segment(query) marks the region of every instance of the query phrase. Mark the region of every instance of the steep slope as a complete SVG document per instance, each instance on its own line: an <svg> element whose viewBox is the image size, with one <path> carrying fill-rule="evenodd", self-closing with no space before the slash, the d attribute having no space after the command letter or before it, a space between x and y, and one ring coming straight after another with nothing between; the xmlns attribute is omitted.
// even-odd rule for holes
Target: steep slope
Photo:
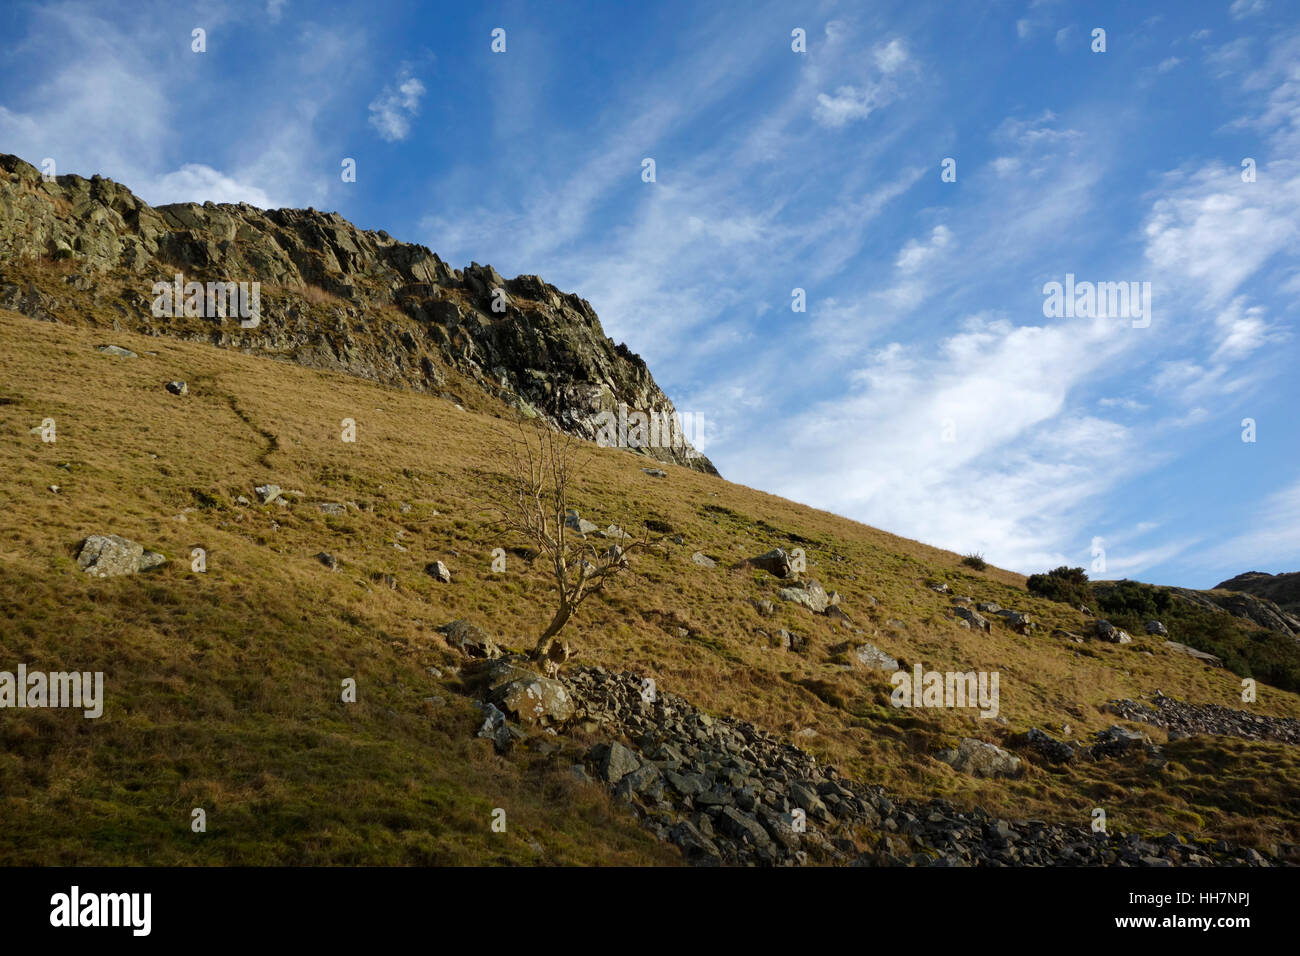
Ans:
<svg viewBox="0 0 1300 956"><path fill-rule="evenodd" d="M449 388L445 367L490 395L580 437L635 445L654 459L717 473L689 442L691 422L674 426L676 411L639 356L605 336L589 303L527 274L506 281L487 265L453 270L426 247L398 242L386 233L359 230L336 213L286 209L265 211L246 205L178 204L152 208L112 180L65 175L47 181L34 167L15 156L0 155L0 306L46 321L109 327L203 341L467 401L464 391ZM236 307L207 296L206 283L244 283L251 295L253 282L261 283L256 316L236 317ZM161 302L154 283L175 283L178 293ZM184 290L190 281L206 285L199 299ZM661 427L636 431L641 420Z"/></svg>
<svg viewBox="0 0 1300 956"><path fill-rule="evenodd" d="M0 720L0 857L4 862L155 863L679 862L682 854L657 838L657 810L615 797L571 769L597 746L620 741L643 756L636 706L527 738L506 755L476 736L485 719L468 694L471 666L438 629L466 618L510 648L531 644L554 605L545 569L500 530L494 512L512 443L507 404L489 397L463 411L433 395L176 338L42 322L0 310L0 458L0 668L103 670L107 700L100 720L61 710L6 710ZM1243 703L1240 679L1139 632L1124 646L1078 637L1092 622L1076 609L1027 594L1023 577L991 567L977 572L953 555L680 466L654 478L638 455L590 446L571 504L600 526L652 527L668 540L634 560L631 575L585 606L568 633L581 665L630 672L719 719L689 718L702 747L723 747L719 733L750 735L810 776L794 746L814 761L840 820L833 852L898 862L930 858L935 841L980 830L978 852L1011 855L1010 833L1037 859L1037 833L1084 833L1101 807L1115 836L1176 834L1285 854L1300 841L1300 748L1277 737L1167 732L1124 702L1163 694L1281 720L1300 717L1300 696L1261 684L1256 702ZM861 653L869 643L909 670L999 672L1002 692L996 719L962 707L893 708L890 674ZM741 561L775 547L805 551L808 574L840 595L839 614L816 613L781 595L791 583ZM169 558L149 572L100 579L81 572L76 557L92 534L121 534ZM999 745L1021 758L1019 776L980 778L944 762L970 738ZM1150 737L1152 746L1112 752L1090 742L1117 722ZM1057 763L1033 740L1036 727L1095 755ZM895 831L884 827L885 802L862 787L879 785L890 795ZM254 489L270 482L289 491L262 505ZM1028 624L987 611L989 602L1029 615ZM208 811L207 833L190 830L193 808ZM449 584L425 573L434 560L451 568ZM356 442L340 441L342 419L356 421ZM356 680L356 703L341 701L340 685ZM506 832L492 830L495 809L505 810ZM999 827L993 818L1051 823ZM194 549L205 550L206 569L193 570ZM650 813L643 829L629 809ZM99 351L111 343L136 356Z"/></svg>

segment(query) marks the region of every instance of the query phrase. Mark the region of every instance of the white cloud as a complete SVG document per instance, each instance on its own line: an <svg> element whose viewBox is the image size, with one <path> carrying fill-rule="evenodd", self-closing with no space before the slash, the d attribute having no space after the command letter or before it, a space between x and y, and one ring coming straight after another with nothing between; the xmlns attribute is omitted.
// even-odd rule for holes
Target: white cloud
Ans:
<svg viewBox="0 0 1300 956"><path fill-rule="evenodd" d="M1263 319L1264 309L1260 306L1247 306L1245 296L1238 296L1216 317L1215 325L1223 337L1212 357L1212 361L1240 359L1268 343L1282 341L1285 336Z"/></svg>
<svg viewBox="0 0 1300 956"><path fill-rule="evenodd" d="M1180 58L1171 56L1161 61L1157 67L1157 71L1161 73L1169 72L1184 61Z"/></svg>
<svg viewBox="0 0 1300 956"><path fill-rule="evenodd" d="M426 91L423 83L417 78L410 75L409 70L403 69L394 85L386 85L383 90L369 105L369 121L383 139L391 142L406 140L410 134L411 119L418 114L420 100Z"/></svg>
<svg viewBox="0 0 1300 956"><path fill-rule="evenodd" d="M1270 183L1241 183L1240 169L1213 165L1194 172L1177 171L1167 176L1165 194L1154 202L1145 227L1147 261L1175 284L1184 283L1201 292L1210 307L1226 302L1242 284L1279 253L1294 252L1300 235L1300 164L1280 160L1259 168L1259 178Z"/></svg>
<svg viewBox="0 0 1300 956"><path fill-rule="evenodd" d="M262 208L274 208L279 204L262 189L236 180L208 166L201 164L185 164L180 169L145 182L134 184L136 190L149 196L152 203L161 204L182 202L247 203Z"/></svg>
<svg viewBox="0 0 1300 956"><path fill-rule="evenodd" d="M934 227L927 243L920 243L915 240L909 240L900 252L895 266L904 274L914 273L943 253L952 243L952 232L944 225L940 224Z"/></svg>
<svg viewBox="0 0 1300 956"><path fill-rule="evenodd" d="M1254 15L1263 13L1269 6L1267 0L1233 0L1228 12L1232 17L1239 20Z"/></svg>
<svg viewBox="0 0 1300 956"><path fill-rule="evenodd" d="M268 17L272 23L278 23L282 16L283 10L289 0L267 0L266 8Z"/></svg>
<svg viewBox="0 0 1300 956"><path fill-rule="evenodd" d="M893 39L888 44L876 48L873 53L873 57L880 72L888 74L896 72L910 61L909 54L904 43L898 39Z"/></svg>

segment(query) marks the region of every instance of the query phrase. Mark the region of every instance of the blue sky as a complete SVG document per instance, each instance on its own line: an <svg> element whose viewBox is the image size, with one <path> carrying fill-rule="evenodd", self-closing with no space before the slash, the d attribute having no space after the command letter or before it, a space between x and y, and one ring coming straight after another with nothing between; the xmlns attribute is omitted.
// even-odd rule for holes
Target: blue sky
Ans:
<svg viewBox="0 0 1300 956"><path fill-rule="evenodd" d="M1291 0L754 3L338 4L321 2L143 3L10 2L0 12L0 150L124 182L151 203L210 200L336 209L359 225L428 245L454 266L490 262L504 274L535 273L592 301L609 335L641 353L678 408L705 422L698 441L727 478L1028 573L1062 564L1107 567L1092 574L1204 587L1244 570L1300 570L1300 397L1295 330L1300 285L1300 6ZM1070 274L1085 282L1151 282L1150 325L1115 316L1047 318L1043 285ZM356 159L357 182L343 183L339 164ZM193 28L206 30L206 53L191 51ZM493 29L505 29L505 53L491 51ZM956 181L941 180L943 159L956 160ZM806 53L793 51L792 30L806 31ZM792 310L793 289L805 289L806 312ZM1255 160L1255 182L1243 182L1244 158ZM1243 441L1243 419L1254 419L1256 441ZM1095 28L1105 29L1105 52L1093 52ZM643 181L644 159L655 160L655 182Z"/></svg>

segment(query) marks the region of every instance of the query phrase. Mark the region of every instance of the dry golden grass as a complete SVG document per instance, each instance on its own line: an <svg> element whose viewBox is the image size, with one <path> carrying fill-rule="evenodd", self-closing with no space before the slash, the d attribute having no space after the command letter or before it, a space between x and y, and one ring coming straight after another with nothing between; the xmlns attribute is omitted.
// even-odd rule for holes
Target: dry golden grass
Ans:
<svg viewBox="0 0 1300 956"><path fill-rule="evenodd" d="M434 629L466 616L517 648L531 643L549 618L550 596L544 570L511 553L505 574L490 571L492 549L526 545L499 537L488 503L506 468L498 450L513 430L505 408L465 385L466 411L438 398L180 340L43 324L0 311L1 384L0 668L104 670L109 704L100 721L58 711L0 712L0 862L125 863L671 863L677 860L600 791L571 782L574 747L499 757L473 735L480 718L450 680L455 660ZM1115 722L1099 705L1160 690L1189 700L1240 706L1240 681L1137 636L1132 646L1074 645L1048 635L1053 626L1082 630L1078 612L1028 595L1019 574L964 566L961 557L684 468L665 465L667 480L644 475L645 459L622 450L594 448L571 504L600 525L663 521L686 541L636 559L635 572L589 602L565 633L586 662L639 672L712 712L754 720L857 777L909 797L941 796L1007 816L1087 823L1092 807L1105 806L1113 828L1226 836L1266 847L1280 839L1300 843L1295 748L1215 739L1173 743L1167 769L1114 762L1032 770L1019 781L980 781L956 774L929 755L965 735L999 742L1034 725L1080 737ZM865 637L906 663L938 670L998 670L1005 726L961 712L890 708L888 675L845 668L831 648L856 637L830 621L779 601L773 618L761 618L748 600L774 596L775 581L736 562L773 546L804 547L811 575L838 592ZM95 532L122 534L169 556L170 564L150 574L95 581L75 569L76 545ZM1044 627L1024 637L996 623L991 634L960 629L948 619L949 598L925 587L928 580L1029 613ZM233 503L267 481L304 494L291 508ZM809 639L801 655L766 648L753 629L783 627ZM1300 697L1261 686L1257 712L1300 717ZM422 569L436 559L452 567L454 584L438 585ZM139 359L111 359L93 348L109 341L135 350ZM320 514L312 501L355 502L344 517ZM208 809L209 833L190 833L189 810ZM56 444L28 433L45 418L56 419ZM342 678L357 678L359 703L339 703ZM507 809L508 833L490 832L491 808ZM188 570L194 547L207 549L207 573ZM696 549L721 559L713 570L690 564ZM343 418L357 422L356 444L339 440ZM186 398L164 392L169 379L189 381ZM341 561L333 573L313 558L324 549Z"/></svg>

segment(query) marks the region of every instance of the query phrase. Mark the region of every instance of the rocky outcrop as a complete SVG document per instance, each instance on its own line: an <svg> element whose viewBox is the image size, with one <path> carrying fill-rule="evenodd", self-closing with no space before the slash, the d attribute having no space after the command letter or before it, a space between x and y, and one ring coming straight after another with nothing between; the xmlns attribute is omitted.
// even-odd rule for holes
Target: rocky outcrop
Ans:
<svg viewBox="0 0 1300 956"><path fill-rule="evenodd" d="M604 437L649 457L717 474L678 429L667 427L677 413L639 356L607 337L589 303L528 274L505 280L490 265L453 269L426 247L399 242L383 231L360 230L338 214L306 210L261 210L245 204L179 204L151 207L113 180L63 175L46 182L36 168L14 156L0 155L0 305L39 320L107 326L154 335L171 335L348 373L390 385L447 395L446 368L461 373L485 391L530 416L541 416L556 428L594 441ZM171 283L178 273L187 282L261 283L256 324L227 310L227 316L155 314L154 283ZM638 414L650 427L638 430Z"/></svg>
<svg viewBox="0 0 1300 956"><path fill-rule="evenodd" d="M1300 621L1300 572L1273 574L1255 571L1243 573L1216 585L1213 590L1243 592L1273 603L1282 612Z"/></svg>

